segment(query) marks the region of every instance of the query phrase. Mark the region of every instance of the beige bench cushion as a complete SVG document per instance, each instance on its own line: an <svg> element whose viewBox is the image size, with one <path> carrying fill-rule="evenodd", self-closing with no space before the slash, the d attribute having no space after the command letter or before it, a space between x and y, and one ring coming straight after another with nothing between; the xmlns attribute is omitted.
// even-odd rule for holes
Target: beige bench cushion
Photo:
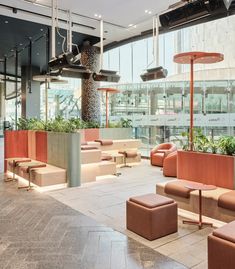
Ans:
<svg viewBox="0 0 235 269"><path fill-rule="evenodd" d="M190 197L190 193L192 190L185 187L186 184L189 183L190 183L190 181L182 180L176 180L172 182L168 182L165 186L165 193L173 195L178 196L185 198L189 198Z"/></svg>

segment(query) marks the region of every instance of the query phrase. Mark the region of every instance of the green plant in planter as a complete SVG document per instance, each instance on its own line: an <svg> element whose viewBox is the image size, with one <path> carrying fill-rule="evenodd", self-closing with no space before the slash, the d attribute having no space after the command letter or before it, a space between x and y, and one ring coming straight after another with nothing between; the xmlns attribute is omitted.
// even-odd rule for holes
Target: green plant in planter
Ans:
<svg viewBox="0 0 235 269"><path fill-rule="evenodd" d="M75 132L76 128L76 125L72 122L68 120L66 120L59 116L60 117L57 117L53 120L48 121L46 124L46 131L58 132L62 132L71 133Z"/></svg>
<svg viewBox="0 0 235 269"><path fill-rule="evenodd" d="M17 129L20 130L28 130L29 128L29 120L27 119L19 118L17 124Z"/></svg>
<svg viewBox="0 0 235 269"><path fill-rule="evenodd" d="M96 128L100 128L100 124L97 122L86 122L86 128L92 129Z"/></svg>
<svg viewBox="0 0 235 269"><path fill-rule="evenodd" d="M208 152L208 150L210 147L209 139L203 134L202 129L198 128L195 128L194 131L194 149L197 151Z"/></svg>
<svg viewBox="0 0 235 269"><path fill-rule="evenodd" d="M132 128L132 120L131 119L127 119L121 118L121 122L120 120L121 126L123 128Z"/></svg>
<svg viewBox="0 0 235 269"><path fill-rule="evenodd" d="M219 145L218 141L213 141L215 140L211 139L209 141L209 147L212 153L215 154L218 152Z"/></svg>
<svg viewBox="0 0 235 269"><path fill-rule="evenodd" d="M235 154L235 138L231 136L224 136L219 139L218 144L219 148L223 154L231 155Z"/></svg>
<svg viewBox="0 0 235 269"><path fill-rule="evenodd" d="M184 139L178 139L180 138L176 137L176 141L177 141L179 142L182 149L186 151L187 150L189 150L189 133L187 132L182 132L181 135L183 138Z"/></svg>

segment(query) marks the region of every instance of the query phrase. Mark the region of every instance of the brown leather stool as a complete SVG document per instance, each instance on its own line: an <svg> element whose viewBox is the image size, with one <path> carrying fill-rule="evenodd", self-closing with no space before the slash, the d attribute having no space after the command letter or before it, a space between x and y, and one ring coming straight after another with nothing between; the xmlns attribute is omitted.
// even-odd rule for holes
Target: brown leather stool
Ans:
<svg viewBox="0 0 235 269"><path fill-rule="evenodd" d="M234 269L235 267L235 221L232 222L225 225L220 228L214 230L212 234L208 236L208 269Z"/></svg>
<svg viewBox="0 0 235 269"><path fill-rule="evenodd" d="M158 195L153 193L140 196L130 198L126 203L126 223L127 229L149 240L154 240L161 237L177 232L178 228L177 213L177 203L173 200L164 196Z"/></svg>
<svg viewBox="0 0 235 269"><path fill-rule="evenodd" d="M127 158L134 158L138 156L138 155L137 151L133 150L122 150L118 152L118 153L123 155L124 159L124 165L119 168L126 168L124 167L130 168L133 166L127 165Z"/></svg>
<svg viewBox="0 0 235 269"><path fill-rule="evenodd" d="M31 159L23 158L17 158L9 160L9 164L8 162L9 166L13 167L12 168L12 172L13 176L12 177L8 177L3 181L8 182L9 182L17 180L15 176L16 176L15 170L16 168L20 163L31 162Z"/></svg>

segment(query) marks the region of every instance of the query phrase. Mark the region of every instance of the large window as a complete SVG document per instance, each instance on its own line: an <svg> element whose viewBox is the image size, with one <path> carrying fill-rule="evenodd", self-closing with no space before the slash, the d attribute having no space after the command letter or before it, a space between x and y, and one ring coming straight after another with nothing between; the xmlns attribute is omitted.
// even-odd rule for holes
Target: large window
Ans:
<svg viewBox="0 0 235 269"><path fill-rule="evenodd" d="M224 54L224 61L216 64L200 65L195 65L195 86L194 103L195 125L203 128L206 134L216 136L222 134L234 134L235 113L235 16L230 16L225 18L167 33L159 36L159 57L158 62L168 70L168 77L164 80L147 83L141 83L140 74L147 68L154 67L155 63L153 57L153 41L151 37L130 43L105 53L105 61L109 68L120 71L121 79L119 84L114 86L119 88L122 93L117 95L112 96L110 103L112 106L111 113L114 121L121 117L131 118L136 131L136 136L141 138L146 147L143 151L148 153L148 149L159 142L171 140L177 140L181 132L188 129L189 123L189 104L190 100L189 89L189 65L180 65L173 62L174 55L178 53L190 51L197 51L218 52Z"/></svg>

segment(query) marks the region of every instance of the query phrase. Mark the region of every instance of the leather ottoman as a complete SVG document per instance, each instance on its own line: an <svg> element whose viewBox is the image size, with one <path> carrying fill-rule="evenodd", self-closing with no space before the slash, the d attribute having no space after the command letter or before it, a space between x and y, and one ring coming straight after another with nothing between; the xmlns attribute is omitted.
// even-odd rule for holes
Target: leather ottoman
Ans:
<svg viewBox="0 0 235 269"><path fill-rule="evenodd" d="M178 227L177 222L177 203L173 200L169 198L159 195L153 193L141 196L133 197L129 199L126 203L126 225L127 229L151 241L169 234L177 232Z"/></svg>
<svg viewBox="0 0 235 269"><path fill-rule="evenodd" d="M220 228L215 230L212 234L208 236L208 269L234 269L235 267L235 221L231 222L232 223L227 224Z"/></svg>

